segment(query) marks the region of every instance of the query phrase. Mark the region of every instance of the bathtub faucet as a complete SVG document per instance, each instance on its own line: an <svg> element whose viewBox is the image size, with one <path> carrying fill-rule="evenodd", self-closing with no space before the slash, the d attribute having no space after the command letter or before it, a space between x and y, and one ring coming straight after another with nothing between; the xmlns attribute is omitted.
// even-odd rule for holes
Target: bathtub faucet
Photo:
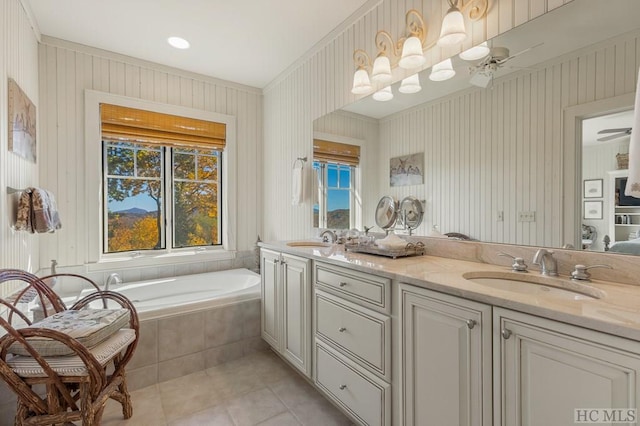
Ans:
<svg viewBox="0 0 640 426"><path fill-rule="evenodd" d="M119 274L117 273L111 273L107 279L103 289L104 291L108 291L111 285L114 284L121 284L123 281Z"/></svg>

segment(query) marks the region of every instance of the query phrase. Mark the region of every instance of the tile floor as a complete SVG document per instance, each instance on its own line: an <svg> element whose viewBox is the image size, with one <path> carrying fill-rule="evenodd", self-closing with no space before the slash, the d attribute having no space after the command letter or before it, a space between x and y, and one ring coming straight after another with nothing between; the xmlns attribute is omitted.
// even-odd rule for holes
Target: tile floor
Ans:
<svg viewBox="0 0 640 426"><path fill-rule="evenodd" d="M112 400L108 402L102 421L103 426L125 425L174 426L200 425L225 426L241 426L262 425L283 426L296 425L315 426L352 425L351 421L325 399L310 385L277 356L270 351L260 351L234 361L221 364L206 370L131 392L135 414L127 421L123 420L120 405Z"/></svg>

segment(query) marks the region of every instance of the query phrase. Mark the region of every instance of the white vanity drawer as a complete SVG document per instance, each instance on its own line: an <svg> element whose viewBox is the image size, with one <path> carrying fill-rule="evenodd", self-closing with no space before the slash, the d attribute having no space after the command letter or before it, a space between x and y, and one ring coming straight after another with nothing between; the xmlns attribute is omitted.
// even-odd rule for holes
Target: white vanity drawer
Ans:
<svg viewBox="0 0 640 426"><path fill-rule="evenodd" d="M376 310L388 313L390 312L390 280L386 278L325 264L320 262L315 262L314 273L315 284L327 287L343 297L360 304L371 307Z"/></svg>
<svg viewBox="0 0 640 426"><path fill-rule="evenodd" d="M357 366L353 365L334 351L318 342L316 346L316 384L321 389L331 398L353 416L355 420L364 425L390 425L390 385L361 370Z"/></svg>
<svg viewBox="0 0 640 426"><path fill-rule="evenodd" d="M389 381L390 377L390 349L391 345L390 336L390 318L386 316L346 301L340 298L316 289L315 296L315 329L316 337L322 338L341 352L372 372Z"/></svg>

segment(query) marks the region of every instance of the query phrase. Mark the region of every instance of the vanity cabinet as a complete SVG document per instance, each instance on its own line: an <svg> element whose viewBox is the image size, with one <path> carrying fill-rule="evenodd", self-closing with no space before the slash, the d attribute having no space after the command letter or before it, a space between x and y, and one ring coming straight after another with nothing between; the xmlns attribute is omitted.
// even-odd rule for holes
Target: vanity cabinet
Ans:
<svg viewBox="0 0 640 426"><path fill-rule="evenodd" d="M262 248L261 253L261 283L262 289L261 332L263 339L269 344L294 366L307 376L311 377L311 264L311 260Z"/></svg>
<svg viewBox="0 0 640 426"><path fill-rule="evenodd" d="M398 387L396 391L399 424L422 426L490 426L492 421L491 381L492 377L491 306L400 283L394 293L398 307L398 321L396 331L399 335L399 353L393 353L399 365Z"/></svg>
<svg viewBox="0 0 640 426"><path fill-rule="evenodd" d="M344 409L359 425L391 425L391 354L390 279L384 278L320 262L314 262L313 328L314 332L314 383L329 398Z"/></svg>
<svg viewBox="0 0 640 426"><path fill-rule="evenodd" d="M512 426L519 425L542 426L557 424L567 425L575 423L576 409L587 409L620 408L624 417L626 408L637 408L640 404L640 343L615 336L499 308L494 308L494 409L495 425Z"/></svg>

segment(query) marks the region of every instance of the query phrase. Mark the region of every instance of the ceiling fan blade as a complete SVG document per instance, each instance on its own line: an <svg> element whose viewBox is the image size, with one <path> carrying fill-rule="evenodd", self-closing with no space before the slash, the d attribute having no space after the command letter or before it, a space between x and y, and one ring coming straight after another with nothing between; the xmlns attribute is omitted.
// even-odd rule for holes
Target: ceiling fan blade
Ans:
<svg viewBox="0 0 640 426"><path fill-rule="evenodd" d="M631 128L617 128L615 129L605 129L598 132L598 134L615 133L624 133L629 132L633 129Z"/></svg>
<svg viewBox="0 0 640 426"><path fill-rule="evenodd" d="M597 139L597 141L601 142L605 142L611 140L627 136L627 133L625 132L621 133L619 133L601 138Z"/></svg>

